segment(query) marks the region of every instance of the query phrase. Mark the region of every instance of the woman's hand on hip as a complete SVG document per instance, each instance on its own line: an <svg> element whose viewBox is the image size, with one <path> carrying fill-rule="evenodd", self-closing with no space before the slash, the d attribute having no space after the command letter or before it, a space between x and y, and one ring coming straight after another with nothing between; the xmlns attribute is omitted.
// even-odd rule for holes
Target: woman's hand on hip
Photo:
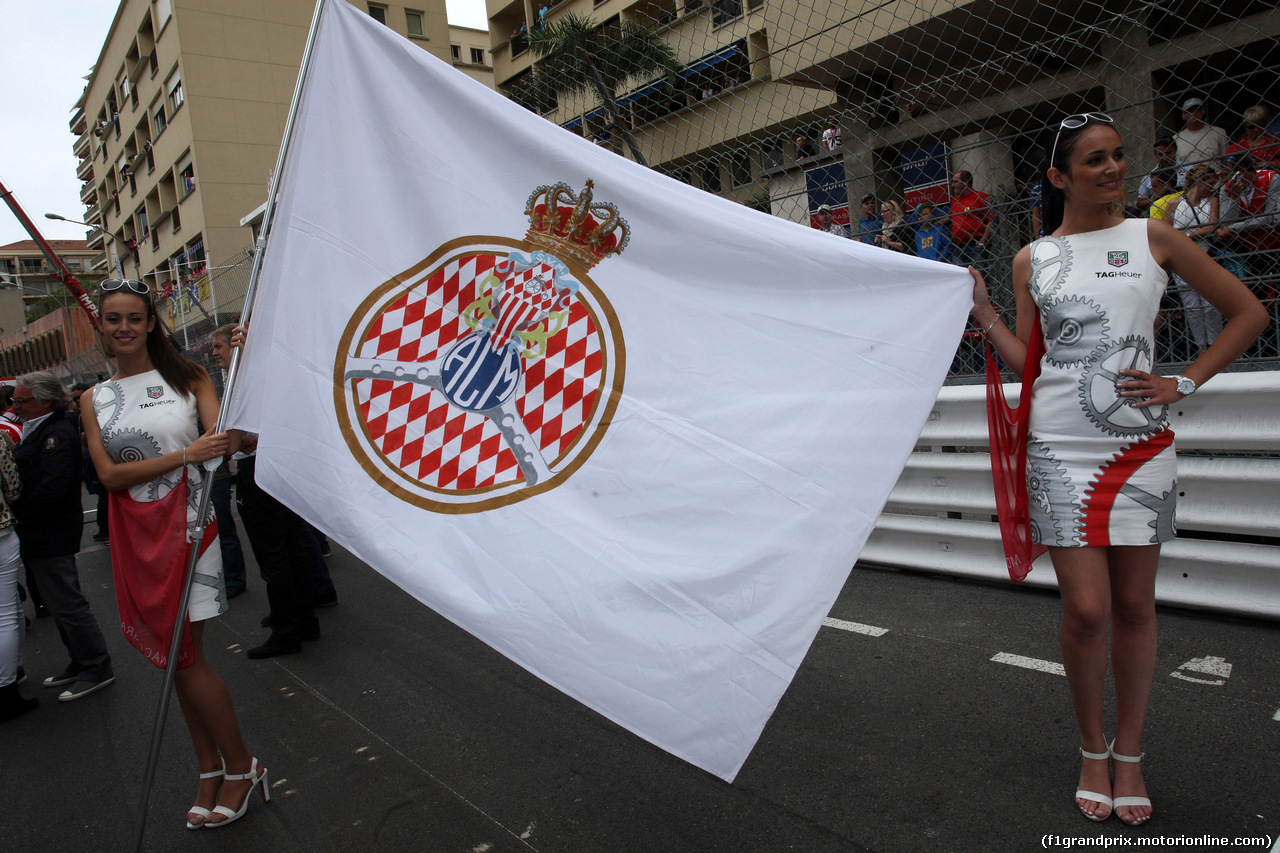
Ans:
<svg viewBox="0 0 1280 853"><path fill-rule="evenodd" d="M1177 390L1177 380L1142 371L1131 369L1124 369L1119 372L1125 378L1116 383L1117 394L1128 401L1135 408L1142 408L1157 405L1166 405L1180 401L1183 397Z"/></svg>

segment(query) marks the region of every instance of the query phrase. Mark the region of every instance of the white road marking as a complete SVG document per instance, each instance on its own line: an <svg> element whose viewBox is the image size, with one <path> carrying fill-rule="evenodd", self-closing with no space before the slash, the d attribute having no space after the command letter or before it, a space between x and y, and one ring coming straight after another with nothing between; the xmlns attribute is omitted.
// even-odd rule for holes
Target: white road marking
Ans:
<svg viewBox="0 0 1280 853"><path fill-rule="evenodd" d="M1195 658L1183 664L1170 675L1174 678L1190 682L1215 686L1223 686L1231 675L1232 664L1226 662L1224 658L1211 656L1202 658ZM1191 672L1220 677L1207 679L1194 677L1182 674L1183 671Z"/></svg>
<svg viewBox="0 0 1280 853"><path fill-rule="evenodd" d="M1280 721L1280 710L1277 710L1273 718L1274 721ZM1280 841L1280 836L1278 836L1278 841Z"/></svg>
<svg viewBox="0 0 1280 853"><path fill-rule="evenodd" d="M822 621L823 626L865 635L874 637L878 637L888 633L888 629L827 617Z"/></svg>
<svg viewBox="0 0 1280 853"><path fill-rule="evenodd" d="M1002 663L1056 675L1065 676L1065 670L1062 664L1023 656L1001 652L989 659L993 662Z"/></svg>

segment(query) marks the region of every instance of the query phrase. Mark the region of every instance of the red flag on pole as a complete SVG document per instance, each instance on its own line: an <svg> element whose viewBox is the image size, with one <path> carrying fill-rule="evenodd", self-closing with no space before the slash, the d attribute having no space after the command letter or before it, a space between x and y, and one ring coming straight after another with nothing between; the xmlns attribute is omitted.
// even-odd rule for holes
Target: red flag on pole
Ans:
<svg viewBox="0 0 1280 853"><path fill-rule="evenodd" d="M114 581L122 631L127 641L159 668L165 668L176 620L175 616L182 594L191 543L187 539L188 484L185 472L181 483L157 501L136 501L125 491L110 493L109 518ZM184 634L179 654L179 668L194 663L189 622L183 614ZM206 527L199 549L201 554L217 537L216 521Z"/></svg>

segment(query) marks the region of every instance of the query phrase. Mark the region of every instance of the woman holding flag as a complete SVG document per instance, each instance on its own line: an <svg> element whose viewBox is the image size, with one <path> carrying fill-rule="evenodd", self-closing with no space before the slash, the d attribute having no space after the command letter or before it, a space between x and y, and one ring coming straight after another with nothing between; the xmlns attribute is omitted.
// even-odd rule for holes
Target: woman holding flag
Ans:
<svg viewBox="0 0 1280 853"><path fill-rule="evenodd" d="M1013 260L1016 330L1005 326L976 270L972 316L1004 363L1024 378L1025 429L1026 491L1000 510L1011 568L1048 547L1064 605L1059 640L1084 756L1075 803L1086 819L1101 821L1115 811L1124 824L1139 826L1154 814L1139 763L1156 653L1155 580L1161 542L1174 538L1175 453L1166 408L1187 396L1242 354L1267 324L1267 313L1242 283L1216 263L1188 237L1161 220L1121 218L1127 166L1123 144L1110 116L1087 112L1061 121L1043 175L1043 236L1021 250ZM1221 336L1177 377L1150 373L1154 365L1154 326L1168 271L1181 277L1230 321ZM1115 736L1108 741L1103 725L1103 695L1108 663L1108 627L1116 698ZM1011 545L1024 537L1005 530L1010 508L1021 504L1029 512L1019 522L1037 545L1028 553ZM1019 451L992 445L993 460Z"/></svg>
<svg viewBox="0 0 1280 853"><path fill-rule="evenodd" d="M243 742L229 690L202 655L203 621L221 614L226 608L219 547L207 547L217 539L211 511L202 541L189 543L189 531L196 529L199 487L207 473L199 463L221 458L229 451L226 433L199 433L197 423L215 424L219 406L212 382L203 369L183 357L170 342L156 314L148 285L136 280L108 279L100 285L100 310L104 341L117 366L111 379L84 393L81 404L87 446L103 486L111 493L111 555L125 637L157 666L164 667L190 547L200 550L188 606L189 638L184 639L174 683L199 764L200 780L196 801L187 814L187 829L222 826L243 816L254 788L261 784L264 799L270 799L265 770Z"/></svg>

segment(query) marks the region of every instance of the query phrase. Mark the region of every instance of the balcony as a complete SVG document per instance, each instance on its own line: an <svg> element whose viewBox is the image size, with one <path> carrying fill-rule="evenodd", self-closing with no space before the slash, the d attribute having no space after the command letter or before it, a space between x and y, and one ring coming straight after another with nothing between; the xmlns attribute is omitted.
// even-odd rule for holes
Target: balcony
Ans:
<svg viewBox="0 0 1280 853"><path fill-rule="evenodd" d="M88 181L92 179L93 173L93 163L92 159L86 158L81 160L77 167L77 177L83 181Z"/></svg>
<svg viewBox="0 0 1280 853"><path fill-rule="evenodd" d="M514 0L505 4L497 0L491 0L488 4L490 30L495 81L500 84L504 84L513 77L529 68L531 64L531 56L527 49L527 41L523 33L528 31L523 0Z"/></svg>
<svg viewBox="0 0 1280 853"><path fill-rule="evenodd" d="M892 75L906 80L951 80L969 59L970 53L955 48L957 44L983 45L984 55L1000 59L949 92L934 91L939 100L959 101L1024 85L1047 74L1045 69L1033 61L1032 47L1051 45L1067 64L1077 64L1081 58L1092 54L1104 34L1108 3L1068 8L1022 0L940 0L906 10L874 0L834 0L790 28L788 45L771 57L777 78L793 85L832 89L844 81ZM783 11L775 5L765 6L770 31L794 22L782 19ZM1008 28L1007 21L1021 21L1020 28Z"/></svg>

